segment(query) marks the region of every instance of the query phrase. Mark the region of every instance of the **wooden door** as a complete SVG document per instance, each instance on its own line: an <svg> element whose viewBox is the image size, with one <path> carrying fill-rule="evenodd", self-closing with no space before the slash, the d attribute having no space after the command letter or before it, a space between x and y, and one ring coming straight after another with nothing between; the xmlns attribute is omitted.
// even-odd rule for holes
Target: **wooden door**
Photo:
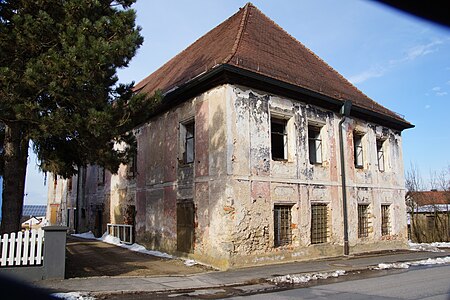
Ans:
<svg viewBox="0 0 450 300"><path fill-rule="evenodd" d="M194 244L194 227L195 217L194 204L192 200L190 201L181 201L177 203L177 250L181 252L189 253L193 252Z"/></svg>

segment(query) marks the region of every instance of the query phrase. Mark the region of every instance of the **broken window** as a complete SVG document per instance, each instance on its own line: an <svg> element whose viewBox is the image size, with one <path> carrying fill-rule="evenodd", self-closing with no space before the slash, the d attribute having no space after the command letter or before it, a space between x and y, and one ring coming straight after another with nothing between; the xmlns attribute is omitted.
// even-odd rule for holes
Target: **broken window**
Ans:
<svg viewBox="0 0 450 300"><path fill-rule="evenodd" d="M271 142L272 160L286 160L287 158L288 139L287 134L287 121L283 119L271 118Z"/></svg>
<svg viewBox="0 0 450 300"><path fill-rule="evenodd" d="M291 219L291 206L287 205L276 205L274 208L274 230L275 230L274 234L275 242L274 240L275 247L277 247L291 244L292 240Z"/></svg>
<svg viewBox="0 0 450 300"><path fill-rule="evenodd" d="M354 133L353 138L354 136L354 163L356 168L363 168L363 144L362 142L363 136L362 134Z"/></svg>
<svg viewBox="0 0 450 300"><path fill-rule="evenodd" d="M321 128L320 127L312 126L308 126L308 132L309 154L309 159L311 164L321 164L322 162L322 143L321 134L320 135Z"/></svg>
<svg viewBox="0 0 450 300"><path fill-rule="evenodd" d="M311 244L327 243L328 237L328 208L327 204L317 203L319 204L312 204L311 207Z"/></svg>
<svg viewBox="0 0 450 300"><path fill-rule="evenodd" d="M377 150L377 156L378 166L378 170L382 172L385 170L385 163L383 147L384 141L379 139L378 138L376 142Z"/></svg>
<svg viewBox="0 0 450 300"><path fill-rule="evenodd" d="M381 232L382 236L385 236L390 234L390 205L381 205Z"/></svg>
<svg viewBox="0 0 450 300"><path fill-rule="evenodd" d="M369 231L369 205L367 204L358 204L358 236L359 238L368 237Z"/></svg>
<svg viewBox="0 0 450 300"><path fill-rule="evenodd" d="M194 162L195 152L195 125L194 121L190 121L190 122L184 124L180 124L180 136L182 148L182 162L186 164L189 164Z"/></svg>

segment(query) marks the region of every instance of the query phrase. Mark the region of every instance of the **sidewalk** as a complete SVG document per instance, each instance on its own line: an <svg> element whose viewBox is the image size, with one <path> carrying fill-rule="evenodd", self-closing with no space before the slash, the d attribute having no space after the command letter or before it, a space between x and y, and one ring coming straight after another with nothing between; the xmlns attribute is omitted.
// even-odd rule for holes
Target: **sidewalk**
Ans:
<svg viewBox="0 0 450 300"><path fill-rule="evenodd" d="M408 262L434 258L450 256L450 248L442 252L431 252L403 251L342 257L330 259L301 262L297 262L238 269L229 271L216 271L187 275L140 277L126 277L122 276L106 277L74 278L70 279L36 282L35 285L53 292L88 292L93 295L121 293L152 292L163 292L192 289L201 289L254 284L271 277L282 275L308 273L331 272L338 270L343 270L347 272L367 269L382 263Z"/></svg>

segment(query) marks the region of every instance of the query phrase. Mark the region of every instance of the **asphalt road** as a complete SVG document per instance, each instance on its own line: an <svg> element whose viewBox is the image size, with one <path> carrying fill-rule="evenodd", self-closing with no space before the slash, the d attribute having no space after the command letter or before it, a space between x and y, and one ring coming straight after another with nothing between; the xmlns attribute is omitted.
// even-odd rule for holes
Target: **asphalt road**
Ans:
<svg viewBox="0 0 450 300"><path fill-rule="evenodd" d="M358 300L361 299L367 300L396 299L415 299L450 300L450 265L439 266L416 267L399 271L394 271L386 272L387 275L378 277L366 278L304 288L299 288L272 293L252 295L252 296L228 298L226 299L261 299L265 300L274 299L296 299L300 300L313 299Z"/></svg>

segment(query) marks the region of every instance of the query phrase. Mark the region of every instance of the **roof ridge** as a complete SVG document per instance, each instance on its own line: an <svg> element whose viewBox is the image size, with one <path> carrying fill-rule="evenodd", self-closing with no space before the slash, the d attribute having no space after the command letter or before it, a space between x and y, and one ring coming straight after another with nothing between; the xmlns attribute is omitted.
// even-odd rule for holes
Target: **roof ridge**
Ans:
<svg viewBox="0 0 450 300"><path fill-rule="evenodd" d="M148 83L147 79L151 77L154 73L162 69L172 61L181 56L193 45L200 40L220 26L231 19L237 14L240 12L238 10L238 12L232 15L222 22L199 37L193 42L189 44L181 51L174 56L143 79L134 86L134 92L137 92L143 89ZM249 2L242 8L247 10L249 6L250 6L254 7L252 3ZM237 47L236 45L236 49L232 48L232 52L236 51ZM233 55L232 54L234 53L230 54L230 60ZM244 11L244 17L246 12L247 11Z"/></svg>
<svg viewBox="0 0 450 300"><path fill-rule="evenodd" d="M249 7L256 7L250 2L249 2L241 9L244 9L243 16L240 23L238 32L237 33L235 41L231 50L231 51L230 55L226 57L223 61L223 63L228 63L236 53L239 45L242 39L242 36L248 20L249 11Z"/></svg>

